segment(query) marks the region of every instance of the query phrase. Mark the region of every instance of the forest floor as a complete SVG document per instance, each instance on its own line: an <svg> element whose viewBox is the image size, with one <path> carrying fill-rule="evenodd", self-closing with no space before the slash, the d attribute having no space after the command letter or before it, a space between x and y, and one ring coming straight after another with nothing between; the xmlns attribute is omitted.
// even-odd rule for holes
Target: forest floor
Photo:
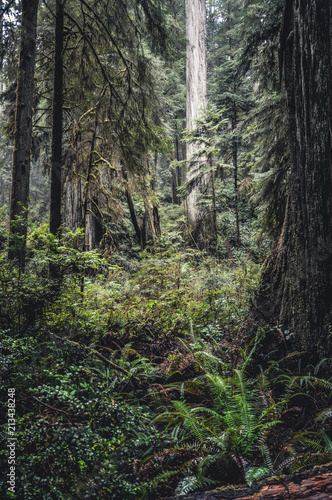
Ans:
<svg viewBox="0 0 332 500"><path fill-rule="evenodd" d="M168 498L167 500L228 500L232 499L247 500L282 500L286 499L293 500L299 499L318 500L330 500L332 497L332 463L327 465L313 468L312 470L290 475L270 478L270 479L258 482L255 486L248 488L248 486L224 487L215 489L207 492L187 496L186 495Z"/></svg>
<svg viewBox="0 0 332 500"><path fill-rule="evenodd" d="M191 500L240 498L245 499L311 498L317 500L332 498L332 469L332 446L331 371L327 358L314 361L301 352L292 352L291 335L279 325L268 325L250 314L260 274L260 257L247 248L224 244L222 260L187 246L173 246L167 241L149 247L132 258L119 252L105 259L95 252L79 252L75 246L75 234L57 249L56 260L62 264L62 284L56 290L48 274L48 263L55 257L48 243L48 233L37 227L29 238L29 261L26 274L20 276L3 255L0 279L1 332L0 343L0 401L4 403L0 421L3 437L7 432L8 388L16 388L16 423L21 442L17 448L18 499L55 498L125 500L152 500L177 497ZM0 452L0 471L5 479L8 470L7 455ZM0 497L5 499L6 484L0 475Z"/></svg>

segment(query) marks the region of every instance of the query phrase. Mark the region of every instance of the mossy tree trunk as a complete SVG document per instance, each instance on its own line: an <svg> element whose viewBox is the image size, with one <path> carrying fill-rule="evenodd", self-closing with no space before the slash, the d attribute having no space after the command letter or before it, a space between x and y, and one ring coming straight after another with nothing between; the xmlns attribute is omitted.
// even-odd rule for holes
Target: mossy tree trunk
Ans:
<svg viewBox="0 0 332 500"><path fill-rule="evenodd" d="M331 322L332 288L332 168L331 147L332 117L331 31L332 27L332 3L325 0L286 0L285 13L281 44L284 60L285 79L288 101L289 138L291 155L290 191L282 234L275 250L269 260L262 277L261 297L265 298L263 314L279 321L284 330L289 330L295 346L317 355L327 355L332 347Z"/></svg>
<svg viewBox="0 0 332 500"><path fill-rule="evenodd" d="M8 258L17 262L20 269L24 269L25 263L27 224L27 214L29 191L31 146L32 142L32 125L35 65L36 53L37 17L39 0L22 0L21 38L20 42L16 96L14 143L10 208L10 230Z"/></svg>

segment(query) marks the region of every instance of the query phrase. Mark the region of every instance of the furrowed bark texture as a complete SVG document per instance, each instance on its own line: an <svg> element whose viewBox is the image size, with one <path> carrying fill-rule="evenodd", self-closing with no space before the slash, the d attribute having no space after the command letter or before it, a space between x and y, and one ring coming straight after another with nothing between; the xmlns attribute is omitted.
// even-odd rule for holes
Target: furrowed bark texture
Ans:
<svg viewBox="0 0 332 500"><path fill-rule="evenodd" d="M324 0L288 0L285 11L289 13L285 18L282 39L284 54L285 82L288 100L289 137L291 156L290 192L282 234L277 247L268 262L262 279L265 301L263 313L267 316L278 318L284 329L290 330L296 347L320 355L329 354L332 345L331 326L332 281L332 191L331 168L332 91L331 64L331 3Z"/></svg>
<svg viewBox="0 0 332 500"><path fill-rule="evenodd" d="M207 105L207 69L206 52L207 48L206 41L206 7L205 0L186 0L186 20L187 52L186 82L187 92L187 102L186 107L187 111L186 124L188 130L194 130L196 127L194 120L201 116ZM200 193L204 188L208 182L208 176L204 175L200 181L196 182L187 197L186 204L188 222L194 226L199 222L202 216L202 211L198 205L198 198ZM188 163L187 172L187 181L192 180L197 174L204 159L189 162L198 148L195 144L187 144L187 159Z"/></svg>
<svg viewBox="0 0 332 500"><path fill-rule="evenodd" d="M98 247L98 246L103 236L103 228L102 228L98 194L97 190L94 191L92 186L90 186L88 191L89 201L87 209L86 219L85 234L85 248L88 252Z"/></svg>
<svg viewBox="0 0 332 500"><path fill-rule="evenodd" d="M53 104L52 150L51 169L51 184L50 207L50 232L55 235L60 231L61 225L61 193L62 161L62 146L63 124L63 55L64 33L64 5L62 0L56 0L56 7L55 45L54 93Z"/></svg>
<svg viewBox="0 0 332 500"><path fill-rule="evenodd" d="M182 176L182 168L178 164L172 171L171 185L172 187L172 203L175 204L181 205L181 197L177 189L182 185L183 181ZM179 162L186 159L186 149L179 140L177 135L174 140L174 159Z"/></svg>
<svg viewBox="0 0 332 500"><path fill-rule="evenodd" d="M82 179L79 175L72 171L70 165L64 184L64 226L74 231L79 228L82 224L82 217L83 219L82 208L84 203L83 198L83 192Z"/></svg>
<svg viewBox="0 0 332 500"><path fill-rule="evenodd" d="M27 229L26 225L29 190L31 145L32 139L32 124L35 64L36 50L38 0L22 0L21 42L20 42L16 97L14 144L10 209L10 226L9 249L8 255L9 259L17 261L20 268L24 268ZM20 222L16 221L18 217L24 217Z"/></svg>

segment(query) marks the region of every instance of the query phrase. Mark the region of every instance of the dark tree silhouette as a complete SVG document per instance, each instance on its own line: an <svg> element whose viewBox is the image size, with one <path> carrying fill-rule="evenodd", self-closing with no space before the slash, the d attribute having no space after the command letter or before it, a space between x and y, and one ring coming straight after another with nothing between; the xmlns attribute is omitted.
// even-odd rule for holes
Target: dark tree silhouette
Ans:
<svg viewBox="0 0 332 500"><path fill-rule="evenodd" d="M29 195L30 161L32 134L32 125L34 82L36 47L38 0L22 0L22 10L21 33L17 79L14 143L10 212L10 236L8 257L18 262L20 268L24 269L27 229L26 224L28 199Z"/></svg>
<svg viewBox="0 0 332 500"><path fill-rule="evenodd" d="M332 345L331 322L332 288L332 199L331 142L332 120L331 108L332 100L331 55L332 4L323 0L286 0L281 38L281 61L283 65L287 98L291 170L289 195L282 233L278 243L263 272L261 295L265 298L263 314L279 319L285 330L289 330L295 347L320 355L327 353Z"/></svg>

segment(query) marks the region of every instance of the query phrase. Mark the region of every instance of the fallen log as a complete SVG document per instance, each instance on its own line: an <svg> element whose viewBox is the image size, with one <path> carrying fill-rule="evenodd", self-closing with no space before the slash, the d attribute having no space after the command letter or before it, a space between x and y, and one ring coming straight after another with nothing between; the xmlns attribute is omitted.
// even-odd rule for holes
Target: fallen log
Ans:
<svg viewBox="0 0 332 500"><path fill-rule="evenodd" d="M328 500L332 500L332 463L322 466L317 466L310 470L285 476L275 476L257 483L250 487L242 485L221 487L207 492L196 493L191 495L183 495L175 497L170 497L165 500L228 500L232 499L249 500L283 500L287 499Z"/></svg>

